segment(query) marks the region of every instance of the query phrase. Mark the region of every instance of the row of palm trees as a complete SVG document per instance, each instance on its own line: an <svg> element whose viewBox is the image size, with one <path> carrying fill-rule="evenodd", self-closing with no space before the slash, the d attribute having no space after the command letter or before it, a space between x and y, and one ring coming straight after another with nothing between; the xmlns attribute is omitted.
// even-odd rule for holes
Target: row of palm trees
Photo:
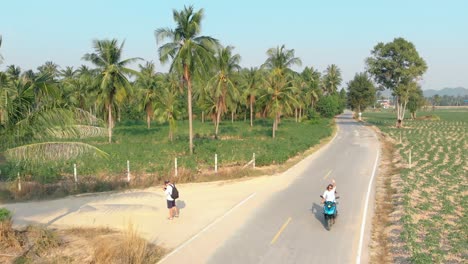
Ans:
<svg viewBox="0 0 468 264"><path fill-rule="evenodd" d="M273 118L272 136L274 137L282 115L293 115L298 119L322 97L336 93L342 81L340 70L336 65L329 66L323 75L312 67L307 67L300 73L292 70L291 66L301 66L301 60L295 56L293 49L287 49L284 45L269 49L265 63L259 67L246 69L240 66L241 56L235 53L233 46L223 46L214 38L200 35L204 9L195 11L192 6L172 11L176 25L175 29L161 28L154 31L159 48L159 60L164 63L170 62L169 73L158 73L153 62L142 62L137 71L128 67L142 58L122 58L124 42L120 43L116 40L94 40L92 52L84 55L83 59L93 64L95 68L82 66L77 69L66 67L62 71L56 63L47 62L35 71L30 70L22 72L18 66L9 65L5 72L0 72L0 134L7 141L0 151L17 147L45 137L58 127L67 127L71 137L76 135L78 128L98 126L95 116L107 121L107 133L110 144L112 140L112 130L123 108L132 108L144 114L148 128L154 118L169 123L170 130L169 135L171 141L174 137L176 119L189 118L189 150L193 154L193 116L201 116L203 121L208 114L214 125L214 135L218 138L220 122L230 113L232 119L241 113L249 112L251 127L256 116ZM40 129L45 126L51 129ZM30 127L25 129L25 123Z"/></svg>

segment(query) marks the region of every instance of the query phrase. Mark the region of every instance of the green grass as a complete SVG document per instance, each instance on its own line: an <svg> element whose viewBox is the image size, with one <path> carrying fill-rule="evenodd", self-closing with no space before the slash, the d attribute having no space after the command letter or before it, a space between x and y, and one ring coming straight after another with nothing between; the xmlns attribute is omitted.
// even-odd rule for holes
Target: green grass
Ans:
<svg viewBox="0 0 468 264"><path fill-rule="evenodd" d="M404 213L400 220L403 229L401 238L411 256L409 260L414 263L455 263L467 258L468 219L465 211L468 205L468 198L464 194L467 190L468 144L468 110L440 110L418 113L419 118L415 120L404 119L404 128L400 129L394 128L396 116L393 112L369 113L364 113L363 117L395 140L398 153L401 157L401 164L400 177L404 182L402 188L398 191L403 194L402 204L404 208ZM409 158L411 150L412 167L409 167Z"/></svg>
<svg viewBox="0 0 468 264"><path fill-rule="evenodd" d="M130 169L132 177L143 177L148 174L159 178L173 175L174 159L178 158L178 170L186 169L191 174L196 174L200 171L212 170L214 166L214 157L217 153L219 167L243 165L250 161L254 152L257 166L264 166L274 164L279 164L319 143L321 139L328 137L332 132L332 124L330 119L324 119L297 123L293 120L283 119L274 140L271 136L272 122L264 120L257 120L251 128L249 122L239 121L223 121L220 126L219 140L213 137L214 127L211 122L202 123L198 120L194 120L194 155L189 155L188 121L178 121L177 126L176 136L173 142L168 140L168 125L153 123L149 130L145 123L136 121L119 123L114 129L113 143L108 145L106 137L85 139L85 141L101 149L109 154L108 159L91 157L83 157L79 159L62 162L49 162L27 167L19 167L14 164L9 164L0 168L3 172L0 178L14 180L19 170L22 175L29 175L32 180L47 183L57 182L65 176L71 177L73 173L73 164L77 163L78 177L93 177L97 175L113 178L125 178L128 159L130 163Z"/></svg>

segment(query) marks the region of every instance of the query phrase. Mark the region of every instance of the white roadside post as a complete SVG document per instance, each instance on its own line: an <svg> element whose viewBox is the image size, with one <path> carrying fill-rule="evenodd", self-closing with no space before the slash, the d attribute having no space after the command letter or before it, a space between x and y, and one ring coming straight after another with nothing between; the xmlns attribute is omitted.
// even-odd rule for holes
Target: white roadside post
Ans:
<svg viewBox="0 0 468 264"><path fill-rule="evenodd" d="M19 171L17 175L18 177L18 189L20 192L22 188L21 187L21 181Z"/></svg>
<svg viewBox="0 0 468 264"><path fill-rule="evenodd" d="M255 170L255 153L253 153L253 167Z"/></svg>
<svg viewBox="0 0 468 264"><path fill-rule="evenodd" d="M74 165L74 180L76 184L77 182L77 168L75 163Z"/></svg>
<svg viewBox="0 0 468 264"><path fill-rule="evenodd" d="M127 162L127 181L130 182L130 163L128 159Z"/></svg>
<svg viewBox="0 0 468 264"><path fill-rule="evenodd" d="M217 158L217 154L215 154L215 173L217 173L218 162Z"/></svg>
<svg viewBox="0 0 468 264"><path fill-rule="evenodd" d="M178 166L177 162L177 158L175 158L175 165L174 163L175 169L175 176L177 177L178 176L178 172L177 168Z"/></svg>

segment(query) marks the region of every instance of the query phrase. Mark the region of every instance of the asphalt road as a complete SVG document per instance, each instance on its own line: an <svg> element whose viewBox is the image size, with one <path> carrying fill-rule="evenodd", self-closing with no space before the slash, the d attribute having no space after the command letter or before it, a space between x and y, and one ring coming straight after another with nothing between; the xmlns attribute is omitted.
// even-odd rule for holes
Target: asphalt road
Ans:
<svg viewBox="0 0 468 264"><path fill-rule="evenodd" d="M363 217L368 187L378 161L379 143L373 131L352 119L350 111L340 116L336 120L339 129L336 138L318 156L307 164L305 170L284 190L274 195L253 214L246 223L222 244L208 259L208 263L325 263L356 263L358 254ZM335 224L329 232L325 227L319 195L322 194L331 179L335 179L337 183L337 192L340 197L338 207L339 215ZM367 262L367 245L369 234L370 216L373 211L369 210L367 216L366 230L363 241L361 263Z"/></svg>
<svg viewBox="0 0 468 264"><path fill-rule="evenodd" d="M253 188L251 194L234 207L183 244L171 251L161 262L165 264L178 263L209 263L213 264L236 263L282 263L368 263L368 247L373 204L373 179L378 163L380 145L374 131L353 119L349 111L336 118L338 129L337 135L329 144L305 159L273 181L280 179L284 187L270 192ZM340 197L338 207L339 215L336 223L330 231L326 230L319 197L333 178L337 183L337 190Z"/></svg>

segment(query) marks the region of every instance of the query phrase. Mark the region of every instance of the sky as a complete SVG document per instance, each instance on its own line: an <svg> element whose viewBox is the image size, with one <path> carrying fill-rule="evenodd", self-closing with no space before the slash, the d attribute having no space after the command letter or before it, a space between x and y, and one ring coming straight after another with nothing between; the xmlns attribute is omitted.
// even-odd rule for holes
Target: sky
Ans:
<svg viewBox="0 0 468 264"><path fill-rule="evenodd" d="M293 69L300 72L307 65L324 73L328 65L335 64L341 69L343 79L342 88L353 78L356 73L365 71L365 60L378 42L387 43L400 36L414 44L421 57L426 61L428 68L421 82L422 89L441 89L445 87L468 87L468 1L462 0L435 1L431 0L394 0L390 1L368 0L308 0L304 1L244 0L179 1L175 0L135 0L131 1L115 0L24 0L18 1L0 0L0 30L3 40L0 52L4 59L0 67L0 71L5 70L7 65L15 64L23 70L34 69L48 61L52 61L61 67L70 66L91 65L82 59L84 54L93 52L92 41L98 39L115 39L125 42L123 58L139 57L156 63L158 71L167 72L168 65L160 65L158 57L158 46L153 32L159 28L175 28L172 12L193 4L195 10L204 9L201 35L217 38L224 45L235 46L234 51L242 57L241 67L257 67L265 62L267 49L283 45L288 49L294 49L296 57L302 59L302 66Z"/></svg>

